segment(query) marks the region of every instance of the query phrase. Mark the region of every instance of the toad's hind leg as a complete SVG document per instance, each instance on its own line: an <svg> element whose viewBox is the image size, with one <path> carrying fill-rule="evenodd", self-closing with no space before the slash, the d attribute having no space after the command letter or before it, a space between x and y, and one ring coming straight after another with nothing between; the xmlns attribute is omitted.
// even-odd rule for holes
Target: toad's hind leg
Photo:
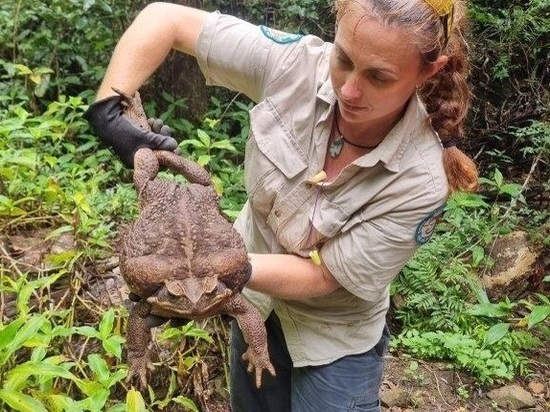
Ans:
<svg viewBox="0 0 550 412"><path fill-rule="evenodd" d="M133 305L131 310L127 326L127 360L129 367L129 371L126 380L129 383L137 379L137 386L141 389L147 388L147 371L153 367L149 364L149 344L151 340L151 329L147 324L146 318L150 312L150 307L145 301L141 301Z"/></svg>
<svg viewBox="0 0 550 412"><path fill-rule="evenodd" d="M138 195L140 195L149 181L155 179L159 170L159 162L151 149L147 148L141 148L135 153L134 160L134 172L133 177L134 185L137 191Z"/></svg>
<svg viewBox="0 0 550 412"><path fill-rule="evenodd" d="M256 386L261 388L262 380L262 375L264 370L268 371L272 376L275 376L275 370L270 360L268 351L267 340L267 335L263 318L258 310L244 299L241 295L235 295L233 299L228 302L224 308L227 313L236 319L242 331L244 339L249 346L247 350L242 357L244 361L248 362L248 372L254 372Z"/></svg>

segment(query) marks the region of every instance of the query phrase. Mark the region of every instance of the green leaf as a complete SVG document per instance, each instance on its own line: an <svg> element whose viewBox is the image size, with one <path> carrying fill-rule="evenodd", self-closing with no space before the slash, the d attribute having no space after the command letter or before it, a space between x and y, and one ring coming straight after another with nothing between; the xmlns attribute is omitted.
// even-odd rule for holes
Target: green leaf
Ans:
<svg viewBox="0 0 550 412"><path fill-rule="evenodd" d="M62 411L79 412L83 412L83 409L69 396L61 394L50 394L45 396L45 400L49 407L53 411Z"/></svg>
<svg viewBox="0 0 550 412"><path fill-rule="evenodd" d="M18 389L22 383L27 381L30 376L37 376L43 382L53 378L64 378L73 381L78 381L77 377L63 367L58 365L51 364L43 362L35 362L29 361L14 367L14 368L9 371L8 377L4 383L4 388L9 389Z"/></svg>
<svg viewBox="0 0 550 412"><path fill-rule="evenodd" d="M44 314L39 316L34 316L30 317L22 327L18 330L13 339L6 345L6 349L5 353L0 353L0 365L4 364L6 359L10 357L12 353L24 346L27 341L35 337L35 335L40 329L46 321Z"/></svg>
<svg viewBox="0 0 550 412"><path fill-rule="evenodd" d="M539 323L544 321L550 314L550 306L543 306L539 305L534 307L533 308L531 312L528 316L528 329L532 328L534 326Z"/></svg>
<svg viewBox="0 0 550 412"><path fill-rule="evenodd" d="M223 140L214 142L211 147L214 148L228 150L233 152L237 152L236 148L234 146L229 140L225 139Z"/></svg>
<svg viewBox="0 0 550 412"><path fill-rule="evenodd" d="M202 155L197 159L197 163L202 166L209 164L212 159L213 158L209 155Z"/></svg>
<svg viewBox="0 0 550 412"><path fill-rule="evenodd" d="M540 293L535 293L535 296L546 306L550 306L550 297Z"/></svg>
<svg viewBox="0 0 550 412"><path fill-rule="evenodd" d="M117 359L121 359L122 351L122 343L126 342L122 337L116 336L112 336L102 341L102 345L105 350L108 354L114 355Z"/></svg>
<svg viewBox="0 0 550 412"><path fill-rule="evenodd" d="M499 192L508 194L513 197L517 197L521 192L521 185L517 184L505 184L500 187Z"/></svg>
<svg viewBox="0 0 550 412"><path fill-rule="evenodd" d="M104 388L102 384L97 381L93 380L81 380L77 382L78 389L79 388L86 396L91 397L95 393L103 389Z"/></svg>
<svg viewBox="0 0 550 412"><path fill-rule="evenodd" d="M192 412L199 412L199 410L194 402L190 399L186 397L183 396L179 396L173 399L174 403L175 403L181 406Z"/></svg>
<svg viewBox="0 0 550 412"><path fill-rule="evenodd" d="M485 252L483 248L479 245L475 245L472 249L472 257L474 266L475 266L479 265L485 256Z"/></svg>
<svg viewBox="0 0 550 412"><path fill-rule="evenodd" d="M13 340L18 329L20 328L24 321L24 320L21 316L8 324L7 326L0 330L0 351L4 348Z"/></svg>
<svg viewBox="0 0 550 412"><path fill-rule="evenodd" d="M75 333L78 334L91 338L100 338L100 334L99 333L95 328L88 326L81 326L79 327L75 327L74 330Z"/></svg>
<svg viewBox="0 0 550 412"><path fill-rule="evenodd" d="M450 197L447 205L447 209L450 210L458 208L472 208L487 207L488 205L483 199L480 195L473 193L460 192L456 192Z"/></svg>
<svg viewBox="0 0 550 412"><path fill-rule="evenodd" d="M31 69L28 67L22 64L15 64L14 66L19 74L24 75L30 75L33 73Z"/></svg>
<svg viewBox="0 0 550 412"><path fill-rule="evenodd" d="M91 370L93 371L96 378L101 384L108 379L109 375L109 370L107 364L103 358L97 354L90 354L88 357L88 363Z"/></svg>
<svg viewBox="0 0 550 412"><path fill-rule="evenodd" d="M104 313L99 325L99 332L102 339L104 339L108 338L111 333L113 329L115 314L114 315L114 310L111 308Z"/></svg>
<svg viewBox="0 0 550 412"><path fill-rule="evenodd" d="M36 83L36 86L34 90L34 94L38 97L43 97L45 94L47 90L50 83L50 76L48 75L41 76L39 75L33 75L35 76L31 76L31 80Z"/></svg>
<svg viewBox="0 0 550 412"><path fill-rule="evenodd" d="M147 412L145 407L145 403L143 398L140 392L134 389L130 389L127 394L126 398L127 412Z"/></svg>
<svg viewBox="0 0 550 412"><path fill-rule="evenodd" d="M209 135L204 131L200 129L197 129L197 136L204 146L204 147L209 148L211 145L211 139Z"/></svg>
<svg viewBox="0 0 550 412"><path fill-rule="evenodd" d="M495 171L493 177L494 180L497 186L497 187L501 187L503 183L503 176L499 169L495 169Z"/></svg>
<svg viewBox="0 0 550 412"><path fill-rule="evenodd" d="M491 303L487 303L472 305L468 312L475 316L482 316L495 318L499 318L507 316L512 309L503 302L500 302L496 304Z"/></svg>
<svg viewBox="0 0 550 412"><path fill-rule="evenodd" d="M195 322L194 321L190 321L183 327L182 331L185 336L190 336L199 338L211 343L213 342L213 341L211 337L205 329L201 328L195 326Z"/></svg>
<svg viewBox="0 0 550 412"><path fill-rule="evenodd" d="M42 403L30 396L24 394L20 392L4 388L0 390L0 399L11 407L17 411L26 412L48 412Z"/></svg>
<svg viewBox="0 0 550 412"><path fill-rule="evenodd" d="M104 410L105 403L106 403L110 395L110 391L102 387L96 391L92 393L90 397L86 399L87 403L89 409L93 411L100 411Z"/></svg>
<svg viewBox="0 0 550 412"><path fill-rule="evenodd" d="M485 340L485 345L491 345L501 339L507 334L510 327L510 324L506 323L499 323L490 328L488 332L487 331L487 336Z"/></svg>
<svg viewBox="0 0 550 412"><path fill-rule="evenodd" d="M204 149L204 144L200 141L196 139L187 139L189 140L185 140L179 144L181 148L182 147L188 146L192 146L195 148L200 148Z"/></svg>

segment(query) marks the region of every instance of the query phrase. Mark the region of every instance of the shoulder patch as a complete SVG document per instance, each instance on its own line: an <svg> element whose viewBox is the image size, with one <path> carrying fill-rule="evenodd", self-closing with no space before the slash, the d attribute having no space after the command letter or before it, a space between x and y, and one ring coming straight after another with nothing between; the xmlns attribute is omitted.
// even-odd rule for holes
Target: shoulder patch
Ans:
<svg viewBox="0 0 550 412"><path fill-rule="evenodd" d="M427 243L431 237L434 231L436 225L443 215L444 211L446 204L440 206L433 211L428 214L425 218L421 220L416 229L415 234L415 239L417 243L421 245Z"/></svg>
<svg viewBox="0 0 550 412"><path fill-rule="evenodd" d="M293 34L273 29L263 25L260 25L260 28L263 34L268 38L279 44L286 44L290 43L295 42L302 38L302 35L298 34Z"/></svg>

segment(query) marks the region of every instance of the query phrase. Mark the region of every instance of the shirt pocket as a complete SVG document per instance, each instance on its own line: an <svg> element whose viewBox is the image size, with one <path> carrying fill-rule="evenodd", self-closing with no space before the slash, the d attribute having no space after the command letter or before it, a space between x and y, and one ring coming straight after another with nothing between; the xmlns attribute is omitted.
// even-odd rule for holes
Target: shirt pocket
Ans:
<svg viewBox="0 0 550 412"><path fill-rule="evenodd" d="M250 114L251 118L251 134L247 144L245 166L245 183L251 205L257 212L261 212L265 217L269 214L278 196L282 195L292 189L284 190L286 186L302 172L307 169L307 162L305 153L299 144L292 129L277 110L274 103L270 99L266 99L253 108Z"/></svg>

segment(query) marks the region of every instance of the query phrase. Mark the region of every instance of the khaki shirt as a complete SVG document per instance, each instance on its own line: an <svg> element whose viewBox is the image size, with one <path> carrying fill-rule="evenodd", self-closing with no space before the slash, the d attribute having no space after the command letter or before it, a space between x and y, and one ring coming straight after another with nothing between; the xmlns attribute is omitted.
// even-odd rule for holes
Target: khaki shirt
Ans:
<svg viewBox="0 0 550 412"><path fill-rule="evenodd" d="M327 364L345 355L362 353L373 347L381 336L389 303L389 285L420 245L429 239L435 222L446 199L448 187L442 163L442 148L436 133L427 125L425 107L415 95L410 101L405 114L378 147L349 165L331 182L314 184L307 182L323 169L336 100L329 76L329 57L332 45L314 36L294 36L244 22L234 17L213 13L207 18L197 44L197 59L208 84L221 86L244 93L258 104L251 111L251 130L245 152L245 182L248 199L235 224L251 253L289 253L307 257L312 248L318 248L322 260L342 287L327 296L297 301L280 300L245 289L245 296L260 309L265 317L274 309L281 320L289 351L295 366Z"/></svg>

